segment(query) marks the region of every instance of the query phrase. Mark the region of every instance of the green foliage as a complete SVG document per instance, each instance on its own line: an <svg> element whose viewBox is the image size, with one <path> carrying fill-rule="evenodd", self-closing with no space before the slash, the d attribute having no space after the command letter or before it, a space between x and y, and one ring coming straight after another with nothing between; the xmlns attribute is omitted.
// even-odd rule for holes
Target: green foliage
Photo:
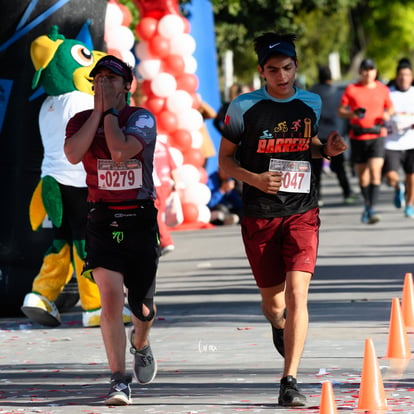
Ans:
<svg viewBox="0 0 414 414"><path fill-rule="evenodd" d="M402 57L414 58L414 48L412 40L412 28L414 24L414 0L256 0L211 0L215 19L216 40L219 64L226 50L232 50L234 54L234 66L236 77L241 81L250 82L257 65L251 42L255 36L267 31L295 32L298 36L297 47L300 60L300 75L305 77L307 84L313 83L316 78L317 64L327 64L329 53L339 52L344 78L351 79L356 77L359 61L366 56L373 58L377 64L381 75L387 79L394 76L396 61ZM139 13L132 0L118 0L130 9L133 17L131 27L133 31L139 20ZM200 0L180 0L181 4Z"/></svg>

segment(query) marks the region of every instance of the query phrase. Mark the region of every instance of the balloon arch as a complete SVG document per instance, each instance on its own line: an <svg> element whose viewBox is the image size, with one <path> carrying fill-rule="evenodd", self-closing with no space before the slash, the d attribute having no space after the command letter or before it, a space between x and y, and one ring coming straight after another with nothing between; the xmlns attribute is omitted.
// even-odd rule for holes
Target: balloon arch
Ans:
<svg viewBox="0 0 414 414"><path fill-rule="evenodd" d="M205 168L205 159L201 150L203 137L200 131L204 121L198 109L201 103L201 97L197 92L199 85L199 80L196 74L197 61L193 55L197 45L190 32L190 22L180 14L178 1L170 0L133 0L140 13L140 20L135 28L136 34L140 41L135 44L134 36L129 27L131 23L131 15L127 7L114 0L109 0L107 8L105 26L105 37L108 53L114 54L135 67L137 57L139 62L135 69L140 81L140 92L144 98L139 104L152 112L156 116L158 132L170 145L172 155L178 167L176 187L179 191L184 213L184 227L202 227L210 222L210 211L207 206L211 195L206 183L208 175Z"/></svg>

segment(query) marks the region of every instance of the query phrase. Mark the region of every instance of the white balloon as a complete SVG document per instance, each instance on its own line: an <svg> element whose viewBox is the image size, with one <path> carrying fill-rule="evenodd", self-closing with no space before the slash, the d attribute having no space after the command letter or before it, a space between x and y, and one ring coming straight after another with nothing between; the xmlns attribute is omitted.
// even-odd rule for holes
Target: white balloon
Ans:
<svg viewBox="0 0 414 414"><path fill-rule="evenodd" d="M177 166L177 169L183 165L183 162L184 158L182 152L176 148L172 147L170 147L170 153L176 166Z"/></svg>
<svg viewBox="0 0 414 414"><path fill-rule="evenodd" d="M172 75L165 72L163 72L156 75L151 81L151 89L153 93L159 97L169 97L176 91L177 83L175 79Z"/></svg>
<svg viewBox="0 0 414 414"><path fill-rule="evenodd" d="M194 130L198 130L202 127L203 123L203 118L201 114L198 110L192 108L187 111L177 114L178 122L178 128L181 129Z"/></svg>
<svg viewBox="0 0 414 414"><path fill-rule="evenodd" d="M135 40L132 31L128 28L124 26L118 26L113 28L105 33L105 38L107 45L107 49L124 50L130 50L133 48Z"/></svg>
<svg viewBox="0 0 414 414"><path fill-rule="evenodd" d="M183 56L184 64L184 72L187 73L194 74L197 70L198 65L197 61L194 56Z"/></svg>
<svg viewBox="0 0 414 414"><path fill-rule="evenodd" d="M147 60L142 60L138 65L138 71L144 80L151 80L160 73L161 63L162 62L158 59L145 59Z"/></svg>
<svg viewBox="0 0 414 414"><path fill-rule="evenodd" d="M183 56L188 55L192 55L196 48L196 44L194 39L191 35L186 33L181 34L176 36L171 39L170 44L170 54L177 54Z"/></svg>
<svg viewBox="0 0 414 414"><path fill-rule="evenodd" d="M169 96L166 102L167 109L173 113L177 114L183 111L187 111L187 110L191 109L193 100L192 96L187 92L183 90L177 90L170 96Z"/></svg>
<svg viewBox="0 0 414 414"><path fill-rule="evenodd" d="M203 136L200 130L191 130L190 132L192 137L192 141L191 148L196 149L200 149L202 145L203 141Z"/></svg>
<svg viewBox="0 0 414 414"><path fill-rule="evenodd" d="M193 165L189 164L183 164L181 167L177 168L175 175L176 179L178 182L178 184L183 184L179 186L182 187L187 187L193 184L195 184L199 182L200 178L200 173L198 169Z"/></svg>
<svg viewBox="0 0 414 414"><path fill-rule="evenodd" d="M205 205L201 205L200 207L199 205L199 212L198 221L204 223L209 223L211 219L211 212L209 208Z"/></svg>
<svg viewBox="0 0 414 414"><path fill-rule="evenodd" d="M184 32L185 28L184 23L182 18L176 15L170 14L163 17L159 20L158 27L158 32L163 36L167 38L171 38Z"/></svg>
<svg viewBox="0 0 414 414"><path fill-rule="evenodd" d="M200 183L196 183L190 185L184 189L183 194L183 201L189 203L193 203L198 206L205 205L210 201L211 196L211 192L207 185Z"/></svg>
<svg viewBox="0 0 414 414"><path fill-rule="evenodd" d="M136 64L136 60L134 54L129 50L123 50L121 51L120 51L122 58L122 60L126 63L131 67L134 68Z"/></svg>
<svg viewBox="0 0 414 414"><path fill-rule="evenodd" d="M116 4L112 3L108 3L107 5L105 17L105 33L113 28L117 27L122 25L123 18L123 14L122 11Z"/></svg>

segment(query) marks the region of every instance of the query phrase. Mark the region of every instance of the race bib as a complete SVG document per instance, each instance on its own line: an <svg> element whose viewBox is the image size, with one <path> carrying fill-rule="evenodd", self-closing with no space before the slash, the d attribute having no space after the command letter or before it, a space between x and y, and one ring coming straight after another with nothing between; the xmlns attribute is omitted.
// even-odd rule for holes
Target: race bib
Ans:
<svg viewBox="0 0 414 414"><path fill-rule="evenodd" d="M282 184L279 191L282 191L296 193L310 193L311 173L311 164L307 161L296 161L276 159L270 159L269 171L276 171L282 173Z"/></svg>
<svg viewBox="0 0 414 414"><path fill-rule="evenodd" d="M98 159L97 162L98 184L98 188L102 190L127 190L141 188L142 186L142 165L140 161L135 159L128 160L124 162L115 162L111 160Z"/></svg>

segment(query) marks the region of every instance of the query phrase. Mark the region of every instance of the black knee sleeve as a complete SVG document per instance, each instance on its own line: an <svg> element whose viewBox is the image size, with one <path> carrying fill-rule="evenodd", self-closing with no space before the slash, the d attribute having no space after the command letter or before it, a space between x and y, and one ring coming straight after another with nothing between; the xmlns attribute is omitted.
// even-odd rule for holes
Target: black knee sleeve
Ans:
<svg viewBox="0 0 414 414"><path fill-rule="evenodd" d="M129 305L133 314L140 320L144 322L148 322L152 320L153 319L155 315L154 302L153 298L144 298L142 302L135 303L129 303ZM149 312L148 316L143 315L142 310L142 305L144 305L148 308Z"/></svg>

